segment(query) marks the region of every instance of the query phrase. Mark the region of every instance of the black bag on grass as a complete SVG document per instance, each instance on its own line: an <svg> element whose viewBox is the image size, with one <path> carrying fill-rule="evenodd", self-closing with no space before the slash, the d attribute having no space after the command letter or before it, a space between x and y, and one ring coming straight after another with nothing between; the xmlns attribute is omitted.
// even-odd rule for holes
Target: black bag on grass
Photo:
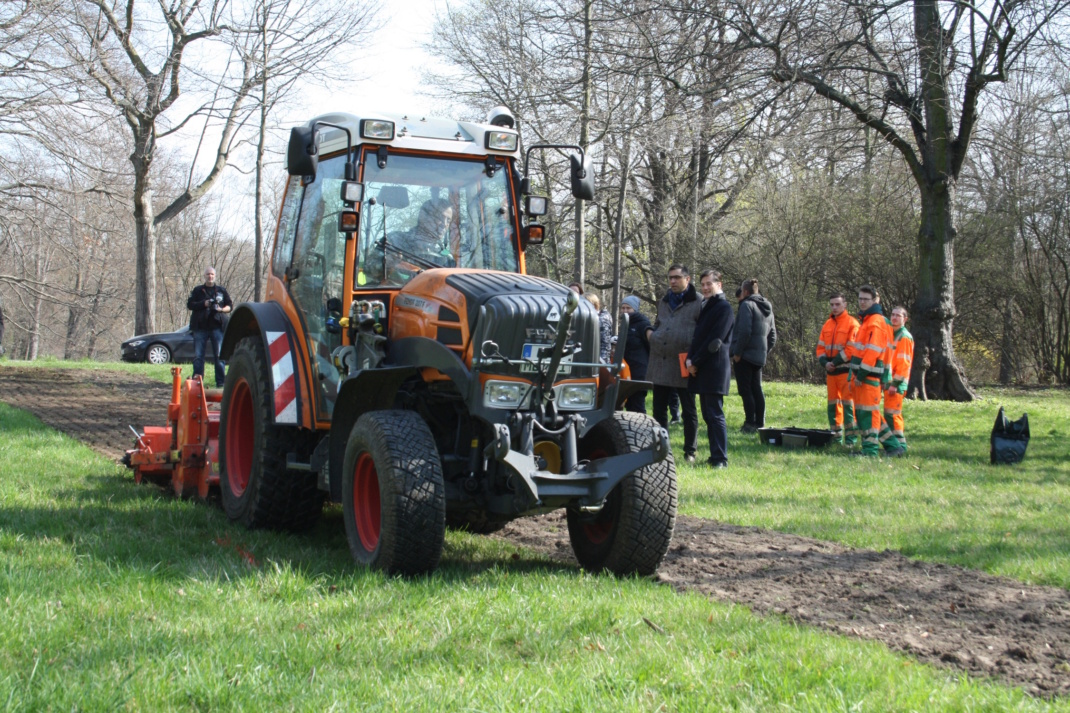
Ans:
<svg viewBox="0 0 1070 713"><path fill-rule="evenodd" d="M1015 464L1023 461L1030 435L1027 413L1016 421L1010 422L1005 415L1003 407L1000 407L991 435L991 464Z"/></svg>

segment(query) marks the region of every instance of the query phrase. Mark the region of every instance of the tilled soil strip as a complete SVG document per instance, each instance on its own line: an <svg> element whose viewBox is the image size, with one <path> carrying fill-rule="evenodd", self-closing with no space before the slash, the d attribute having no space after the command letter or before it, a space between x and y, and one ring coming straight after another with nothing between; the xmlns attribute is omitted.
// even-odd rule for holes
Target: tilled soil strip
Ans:
<svg viewBox="0 0 1070 713"><path fill-rule="evenodd" d="M975 675L993 676L1036 695L1050 696L1070 693L1070 592L1059 588L1034 586L954 566L916 561L891 551L875 552L753 527L739 527L693 517L679 517L671 549L660 569L658 579L680 591L696 591L712 598L746 605L758 612L777 614L850 636L877 640L929 663L961 669ZM128 426L163 425L170 393L168 385L145 378L108 371L0 367L0 401L31 412L47 424L82 441L108 457L119 458L134 440ZM562 512L513 522L496 536L564 561L574 562Z"/></svg>

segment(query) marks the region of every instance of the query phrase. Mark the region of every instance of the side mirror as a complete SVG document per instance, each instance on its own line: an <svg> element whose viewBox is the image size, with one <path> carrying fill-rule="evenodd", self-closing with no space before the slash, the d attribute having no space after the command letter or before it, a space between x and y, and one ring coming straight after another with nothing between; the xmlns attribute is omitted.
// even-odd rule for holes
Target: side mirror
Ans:
<svg viewBox="0 0 1070 713"><path fill-rule="evenodd" d="M529 216L542 216L547 214L548 210L548 198L543 196L536 196L528 195L524 197L525 213Z"/></svg>
<svg viewBox="0 0 1070 713"><path fill-rule="evenodd" d="M318 153L317 136L313 129L309 127L301 126L292 128L287 151L287 169L290 176L315 176L318 164Z"/></svg>
<svg viewBox="0 0 1070 713"><path fill-rule="evenodd" d="M579 155L569 154L570 163L571 193L575 198L585 200L594 200L595 185L591 159L589 154L584 155L582 161Z"/></svg>

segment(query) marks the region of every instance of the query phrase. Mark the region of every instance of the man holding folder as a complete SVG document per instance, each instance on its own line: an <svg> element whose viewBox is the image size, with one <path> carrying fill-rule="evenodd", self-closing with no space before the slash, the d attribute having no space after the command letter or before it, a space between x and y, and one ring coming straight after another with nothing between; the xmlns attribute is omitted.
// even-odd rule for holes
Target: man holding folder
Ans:
<svg viewBox="0 0 1070 713"><path fill-rule="evenodd" d="M668 271L669 289L657 305L657 317L648 335L650 354L647 378L653 385L653 416L663 428L668 428L668 410L670 394L674 391L680 396L685 441L685 462L694 463L697 450L698 417L694 397L688 390L688 375L685 361L691 345L702 303L695 288L691 283L688 268L680 264L673 264Z"/></svg>

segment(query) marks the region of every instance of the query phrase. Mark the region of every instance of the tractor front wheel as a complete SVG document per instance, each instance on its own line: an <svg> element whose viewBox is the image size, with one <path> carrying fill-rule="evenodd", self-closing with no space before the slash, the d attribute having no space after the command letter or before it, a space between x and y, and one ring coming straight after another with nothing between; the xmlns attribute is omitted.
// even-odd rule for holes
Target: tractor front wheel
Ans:
<svg viewBox="0 0 1070 713"><path fill-rule="evenodd" d="M440 458L432 435L427 425L416 412L391 410L370 412L360 416L347 440L343 471L343 512L348 543L356 563L392 574L414 575L432 570L437 566L444 545L445 523L445 486Z"/></svg>
<svg viewBox="0 0 1070 713"><path fill-rule="evenodd" d="M275 425L272 418L274 402L270 368L262 352L262 343L260 337L246 337L239 342L229 362L221 405L219 448L220 484L224 509L230 519L250 527L304 531L317 523L325 496L318 488L314 474L287 470L287 453L308 450L305 436L297 428Z"/></svg>
<svg viewBox="0 0 1070 713"><path fill-rule="evenodd" d="M609 571L619 575L651 575L656 571L668 549L674 529L677 506L677 489L675 465L671 454L664 460L644 467L628 475L610 492L601 510L596 513L587 513L571 508L567 510L567 521L571 544L578 561L587 570L596 572ZM598 424L580 443L581 456L589 460L643 450L653 446L658 424L649 416L628 412L616 412L613 417Z"/></svg>

